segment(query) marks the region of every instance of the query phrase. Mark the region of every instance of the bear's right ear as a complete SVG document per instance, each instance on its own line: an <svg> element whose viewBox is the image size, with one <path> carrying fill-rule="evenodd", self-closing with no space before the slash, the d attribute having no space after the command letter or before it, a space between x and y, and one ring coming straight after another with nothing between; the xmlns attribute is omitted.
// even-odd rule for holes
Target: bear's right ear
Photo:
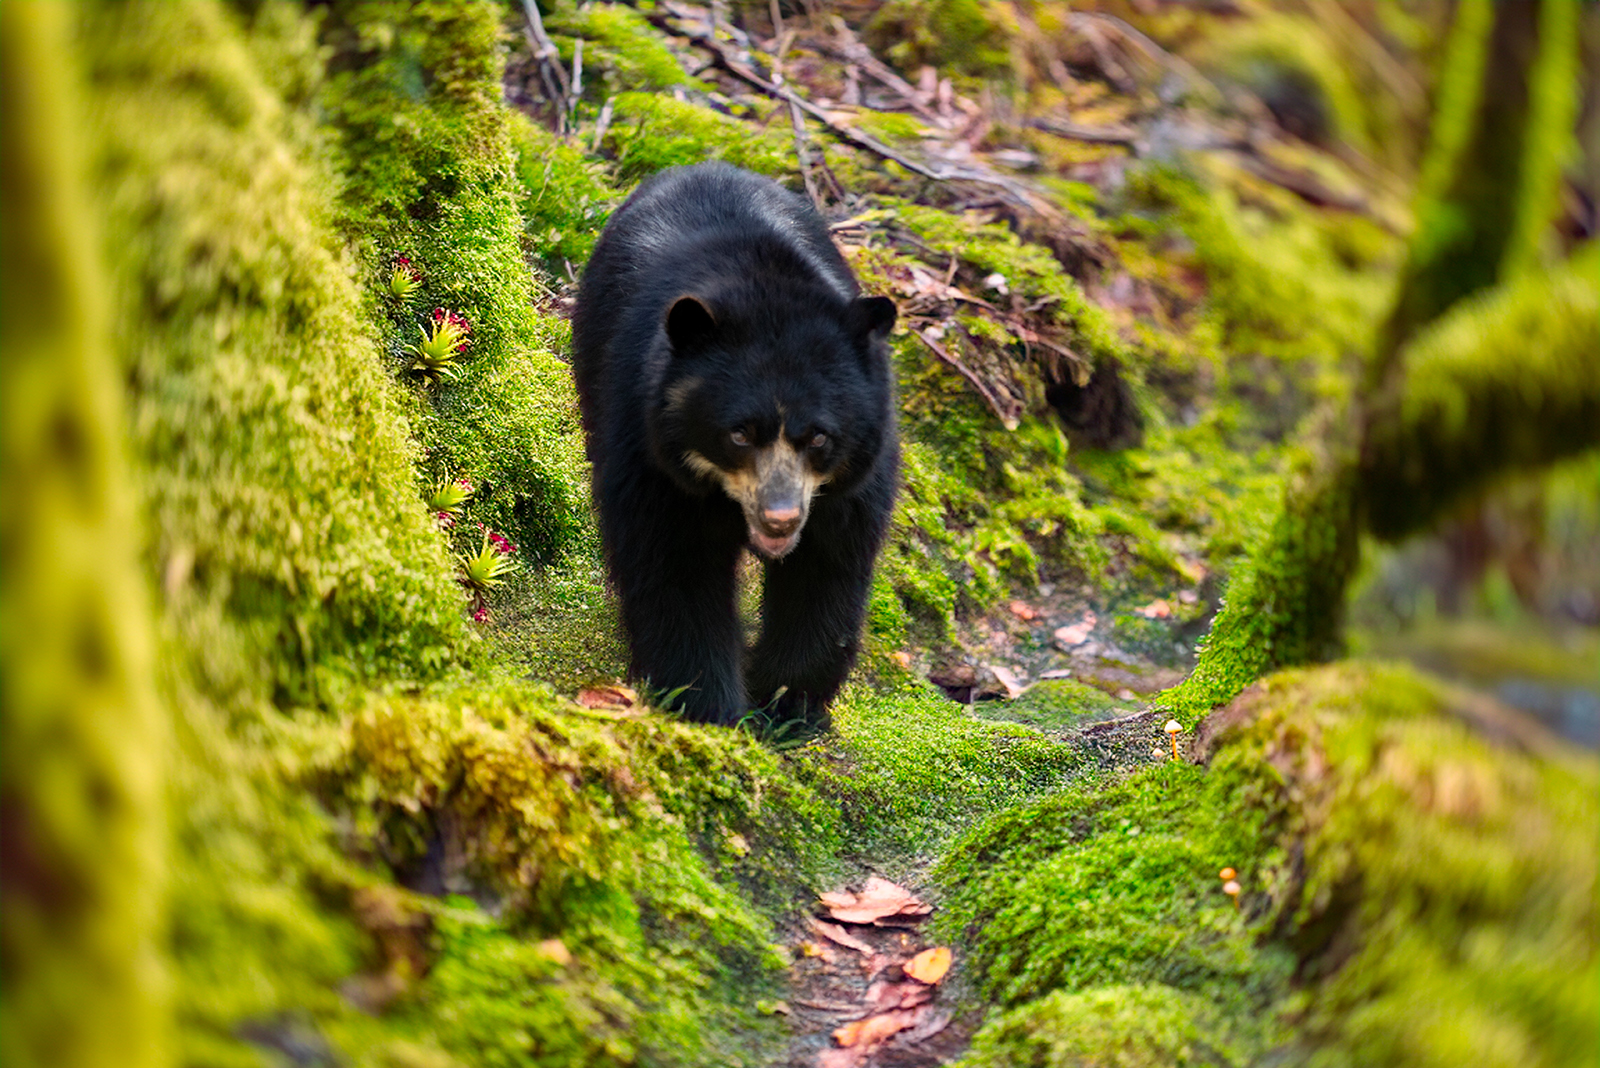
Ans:
<svg viewBox="0 0 1600 1068"><path fill-rule="evenodd" d="M685 296L678 299L668 311L665 323L666 333L676 353L685 354L694 351L703 346L716 331L716 323L708 307L697 297Z"/></svg>
<svg viewBox="0 0 1600 1068"><path fill-rule="evenodd" d="M848 327L852 335L859 340L870 338L881 340L887 336L897 317L897 307L891 299L883 297L858 297L850 303L848 315Z"/></svg>

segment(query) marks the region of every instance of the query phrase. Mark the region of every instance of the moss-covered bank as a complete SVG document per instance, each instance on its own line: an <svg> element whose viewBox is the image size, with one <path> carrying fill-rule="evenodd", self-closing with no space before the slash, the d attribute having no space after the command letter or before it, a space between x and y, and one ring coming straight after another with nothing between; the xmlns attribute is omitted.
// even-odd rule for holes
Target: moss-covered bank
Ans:
<svg viewBox="0 0 1600 1068"><path fill-rule="evenodd" d="M998 815L958 842L933 873L948 892L942 926L969 941L974 983L1004 1009L977 1035L966 1065L1013 1065L1310 1063L1335 1065L1580 1064L1592 1055L1600 1011L1596 994L1595 835L1600 829L1596 763L1538 734L1492 704L1394 666L1354 663L1270 676L1202 725L1189 762L1167 762L1107 790L1069 792ZM1223 892L1222 868L1234 868L1242 890L1236 910Z"/></svg>

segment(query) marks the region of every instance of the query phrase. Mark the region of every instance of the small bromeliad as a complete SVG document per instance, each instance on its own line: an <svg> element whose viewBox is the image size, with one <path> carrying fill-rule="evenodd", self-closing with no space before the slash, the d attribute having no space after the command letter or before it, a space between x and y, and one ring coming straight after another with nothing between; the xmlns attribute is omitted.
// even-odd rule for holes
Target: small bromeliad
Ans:
<svg viewBox="0 0 1600 1068"><path fill-rule="evenodd" d="M410 350L415 358L410 369L419 374L431 385L444 378L454 378L458 368L455 358L469 346L471 329L467 320L456 313L443 308L436 308L427 327L421 327L422 341Z"/></svg>

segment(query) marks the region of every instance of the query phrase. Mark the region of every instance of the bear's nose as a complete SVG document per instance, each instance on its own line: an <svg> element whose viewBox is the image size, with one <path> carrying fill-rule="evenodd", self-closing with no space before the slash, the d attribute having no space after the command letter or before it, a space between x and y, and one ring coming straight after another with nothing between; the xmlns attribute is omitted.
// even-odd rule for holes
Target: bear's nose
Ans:
<svg viewBox="0 0 1600 1068"><path fill-rule="evenodd" d="M784 537L792 533L800 524L801 512L797 505L781 505L776 507L764 508L761 512L761 524L765 532L776 537Z"/></svg>

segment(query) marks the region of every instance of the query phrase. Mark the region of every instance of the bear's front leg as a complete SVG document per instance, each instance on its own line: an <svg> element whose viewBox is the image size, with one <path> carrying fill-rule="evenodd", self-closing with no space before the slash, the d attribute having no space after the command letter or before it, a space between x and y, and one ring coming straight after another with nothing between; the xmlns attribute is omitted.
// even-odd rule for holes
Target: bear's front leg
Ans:
<svg viewBox="0 0 1600 1068"><path fill-rule="evenodd" d="M733 725L749 710L741 675L742 634L737 614L735 568L744 537L744 522L736 505L722 497L691 498L657 475L634 476L604 487L601 504L602 532L633 655L630 674L663 694L683 689L671 702L692 721Z"/></svg>
<svg viewBox="0 0 1600 1068"><path fill-rule="evenodd" d="M794 552L766 565L762 610L762 634L750 657L749 696L757 707L766 707L780 688L785 689L771 710L776 721L800 721L817 728L827 727L826 706L838 691L855 660L874 559L883 532L884 518L862 501L819 501Z"/></svg>

